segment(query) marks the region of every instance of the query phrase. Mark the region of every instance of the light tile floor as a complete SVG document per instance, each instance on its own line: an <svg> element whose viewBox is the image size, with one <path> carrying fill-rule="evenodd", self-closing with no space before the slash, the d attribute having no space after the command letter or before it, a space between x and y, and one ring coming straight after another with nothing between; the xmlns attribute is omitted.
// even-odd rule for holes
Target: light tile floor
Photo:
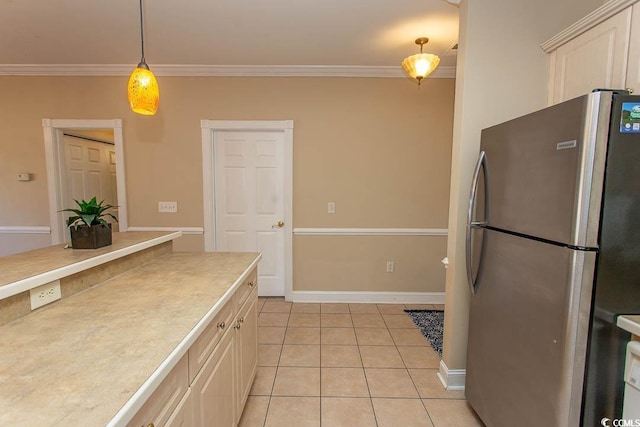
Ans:
<svg viewBox="0 0 640 427"><path fill-rule="evenodd" d="M460 391L445 391L437 377L439 358L405 312L404 308L431 309L435 306L391 304L340 304L288 303L282 298L259 298L258 310L259 368L240 423L240 427L361 427L423 427L482 426Z"/></svg>

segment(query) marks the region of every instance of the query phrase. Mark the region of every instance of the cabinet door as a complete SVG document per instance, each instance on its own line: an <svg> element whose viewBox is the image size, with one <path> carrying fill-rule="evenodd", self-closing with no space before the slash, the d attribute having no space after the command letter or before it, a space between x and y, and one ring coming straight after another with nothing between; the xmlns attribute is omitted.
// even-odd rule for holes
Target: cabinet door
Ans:
<svg viewBox="0 0 640 427"><path fill-rule="evenodd" d="M184 396L182 400L172 414L165 425L165 427L193 427L193 402L191 389L189 388L187 392Z"/></svg>
<svg viewBox="0 0 640 427"><path fill-rule="evenodd" d="M257 368L257 288L250 295L240 310L237 318L236 339L236 348L238 376L237 403L237 418L236 422L239 422L245 404L254 379Z"/></svg>
<svg viewBox="0 0 640 427"><path fill-rule="evenodd" d="M634 94L640 94L640 3L635 3L632 8L632 18L628 62L626 88L632 89Z"/></svg>
<svg viewBox="0 0 640 427"><path fill-rule="evenodd" d="M199 427L232 427L236 425L235 403L237 393L235 383L236 367L234 351L235 334L230 329L224 335L213 352L209 357L191 385L193 396L193 412L194 416L193 425Z"/></svg>
<svg viewBox="0 0 640 427"><path fill-rule="evenodd" d="M188 391L188 358L186 354L182 358L153 393L142 407L127 425L131 427L147 426L153 423L157 427L165 426L169 418L174 414L177 407L179 407L185 395Z"/></svg>
<svg viewBox="0 0 640 427"><path fill-rule="evenodd" d="M629 7L561 46L553 54L551 75L552 95L552 105L590 92L596 88L620 89L626 87L627 64L632 10Z"/></svg>

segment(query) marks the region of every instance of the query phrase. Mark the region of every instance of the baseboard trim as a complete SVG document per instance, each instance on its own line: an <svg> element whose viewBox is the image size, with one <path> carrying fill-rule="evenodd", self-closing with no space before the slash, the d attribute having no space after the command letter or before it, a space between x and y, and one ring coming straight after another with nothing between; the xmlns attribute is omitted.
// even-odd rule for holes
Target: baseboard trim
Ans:
<svg viewBox="0 0 640 427"><path fill-rule="evenodd" d="M184 235L203 235L203 227L149 227L133 226L129 226L126 231L146 231L175 232L180 231Z"/></svg>
<svg viewBox="0 0 640 427"><path fill-rule="evenodd" d="M51 234L51 229L47 226L0 226L0 234Z"/></svg>
<svg viewBox="0 0 640 427"><path fill-rule="evenodd" d="M439 371L437 375L446 390L453 391L460 391L465 389L466 369L449 369L441 359L439 367Z"/></svg>
<svg viewBox="0 0 640 427"><path fill-rule="evenodd" d="M444 304L445 296L445 292L372 292L350 291L292 291L291 298L291 302L316 302L339 303L394 303L417 304Z"/></svg>

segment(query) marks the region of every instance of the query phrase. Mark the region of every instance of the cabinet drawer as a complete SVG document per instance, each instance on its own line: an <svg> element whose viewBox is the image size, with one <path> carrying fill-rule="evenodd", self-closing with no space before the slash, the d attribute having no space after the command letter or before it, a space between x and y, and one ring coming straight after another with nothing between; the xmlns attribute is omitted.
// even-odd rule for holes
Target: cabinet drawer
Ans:
<svg viewBox="0 0 640 427"><path fill-rule="evenodd" d="M225 332L232 327L233 318L235 313L233 300L229 300L222 308L209 325L205 329L189 350L189 383L192 382L204 364L208 357L213 351L215 346L220 340Z"/></svg>
<svg viewBox="0 0 640 427"><path fill-rule="evenodd" d="M237 289L234 295L236 310L240 309L252 290L257 287L257 270L255 267L244 281L241 286Z"/></svg>
<svg viewBox="0 0 640 427"><path fill-rule="evenodd" d="M188 359L186 354L182 358L149 398L139 411L127 425L132 427L149 426L152 422L154 426L161 427L165 425L183 398L188 389Z"/></svg>

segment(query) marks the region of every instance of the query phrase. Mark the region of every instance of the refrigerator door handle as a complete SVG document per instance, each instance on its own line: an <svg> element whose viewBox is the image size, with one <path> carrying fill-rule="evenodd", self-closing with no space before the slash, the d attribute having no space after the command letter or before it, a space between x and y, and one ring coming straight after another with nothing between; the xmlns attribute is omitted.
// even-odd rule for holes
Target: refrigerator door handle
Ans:
<svg viewBox="0 0 640 427"><path fill-rule="evenodd" d="M486 153L481 151L474 171L469 199L466 232L466 263L467 279L472 295L476 295L476 278L473 271L472 248L472 240L471 236L473 228L479 228L487 224L485 221L473 221L473 216L477 195L478 186L481 167L484 171L485 175L485 186L487 181L487 170ZM484 219L487 219L486 213L487 205L486 201L487 197L487 191L485 187Z"/></svg>

